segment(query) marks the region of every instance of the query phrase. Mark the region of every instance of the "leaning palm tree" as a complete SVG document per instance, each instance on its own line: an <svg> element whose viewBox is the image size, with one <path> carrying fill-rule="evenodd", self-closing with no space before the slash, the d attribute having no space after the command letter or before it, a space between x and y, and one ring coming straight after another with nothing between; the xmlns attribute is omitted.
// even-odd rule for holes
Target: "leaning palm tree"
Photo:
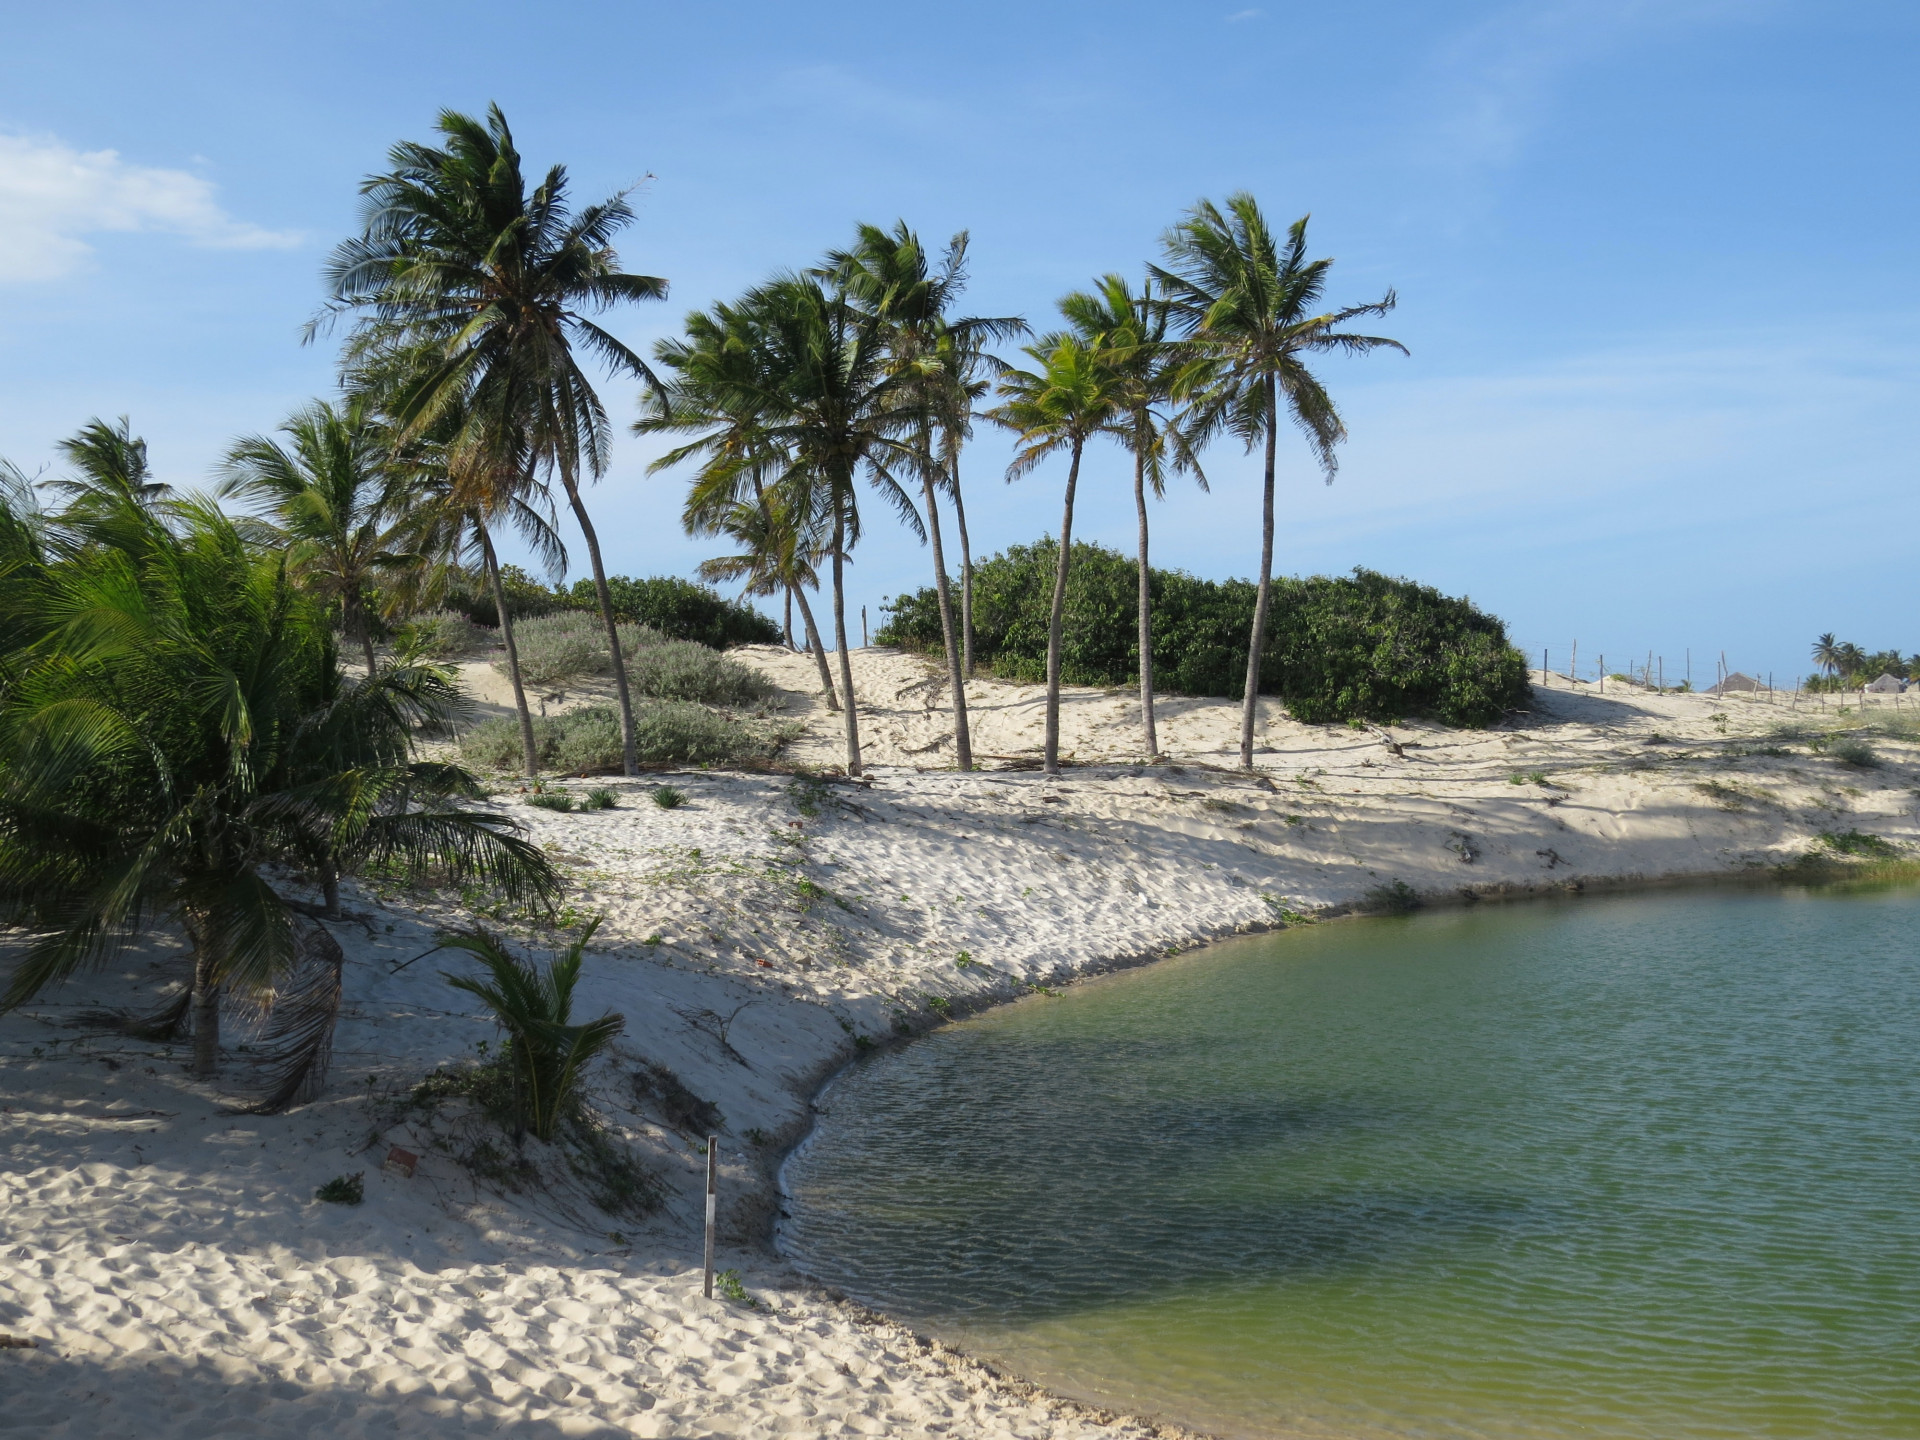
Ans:
<svg viewBox="0 0 1920 1440"><path fill-rule="evenodd" d="M869 224L860 225L853 248L830 253L819 273L830 279L885 326L890 367L919 402L910 426L917 470L921 476L926 534L930 542L954 714L956 766L963 772L972 770L962 637L957 634L944 556L937 495L948 475L958 468L957 439L950 425L955 401L951 386L955 351L1025 330L1019 318L954 317L948 313L965 288L968 235L963 231L952 237L938 266L930 264L926 248L902 220L890 232Z"/></svg>
<svg viewBox="0 0 1920 1440"><path fill-rule="evenodd" d="M449 447L485 456L506 490L516 493L557 477L585 541L610 653L621 721L626 774L638 773L630 689L596 529L581 497L581 482L604 474L610 435L606 412L575 351L585 350L614 370L654 383L650 368L632 350L587 317L623 302L664 299L665 280L622 272L611 240L634 216L624 193L574 214L568 205L566 169L555 165L529 193L509 126L497 105L483 121L448 110L438 117L445 148L403 141L390 152L391 171L366 180L364 233L338 246L328 268L333 308L363 317L346 347L344 368L350 388L373 387L409 439L453 420L458 427ZM530 717L522 715L529 771L534 768ZM504 587L494 594L505 624Z"/></svg>
<svg viewBox="0 0 1920 1440"><path fill-rule="evenodd" d="M1073 292L1061 302L1061 310L1077 333L1090 341L1105 340L1124 396L1108 432L1133 455L1138 537L1137 549L1139 682L1144 750L1149 759L1159 756L1155 723L1147 491L1163 499L1168 469L1192 473L1202 490L1208 489L1206 477L1174 414L1177 384L1191 362L1186 347L1167 340L1167 312L1152 299L1150 284L1135 296L1123 277L1109 273L1094 292Z"/></svg>
<svg viewBox="0 0 1920 1440"><path fill-rule="evenodd" d="M1390 312L1397 300L1391 289L1377 302L1317 314L1332 259L1306 260L1306 216L1289 226L1284 246L1277 242L1251 193L1239 192L1227 198L1226 213L1203 199L1162 238L1167 267L1150 267L1176 327L1199 348L1201 359L1184 383L1195 407L1191 429L1197 443L1224 429L1242 441L1248 452L1264 445L1262 548L1243 703L1240 763L1251 769L1261 668L1271 594L1277 430L1283 411L1304 432L1330 484L1337 468L1335 447L1347 434L1334 402L1306 362L1311 355L1334 351L1362 353L1386 346L1407 353L1399 341L1342 330L1350 320Z"/></svg>
<svg viewBox="0 0 1920 1440"><path fill-rule="evenodd" d="M1006 473L1009 482L1029 473L1050 456L1064 451L1070 456L1049 621L1043 763L1046 774L1059 774L1059 720L1063 614L1070 565L1074 504L1082 456L1087 442L1108 430L1125 405L1126 389L1104 336L1090 340L1071 333L1055 333L1024 349L1037 369L1010 368L997 382L1002 403L987 413L990 420L1016 433L1018 447Z"/></svg>
<svg viewBox="0 0 1920 1440"><path fill-rule="evenodd" d="M889 364L887 325L876 315L811 275L779 276L709 317L689 317L690 350L710 331L725 362L702 380L717 390L706 402L728 420L718 430L700 410L683 418L669 393L655 397L637 429L664 432L685 426L701 432L694 444L656 463L663 466L701 447L713 454L698 483L728 487L772 465L769 492L788 513L818 518L831 566L834 619L849 775L862 773L857 713L845 619L845 567L862 534L860 483L865 478L915 533L922 533L920 517L894 472L918 462L910 431L920 412L909 379ZM734 448L725 457L711 452L728 444Z"/></svg>
<svg viewBox="0 0 1920 1440"><path fill-rule="evenodd" d="M270 542L285 550L292 576L310 593L339 612L343 633L360 641L368 677L375 673L374 614L380 582L420 565L422 558L409 542L414 523L405 499L409 479L393 453L388 428L353 403L341 408L318 400L299 410L281 428L286 444L261 435L244 437L231 447L224 462L220 497L253 501L264 509Z"/></svg>
<svg viewBox="0 0 1920 1440"><path fill-rule="evenodd" d="M801 611L803 628L820 673L822 693L831 712L840 708L807 591L818 588L817 563L824 555L817 514L796 510L789 500L768 497L767 482L791 467L792 456L775 448L764 427L765 398L776 383L757 369L765 355L757 340L753 316L738 308L719 303L711 311L689 314L684 339L664 339L656 344L656 362L671 379L642 398L642 418L632 426L637 435L674 434L692 436L651 463L648 473L661 473L693 460L697 465L682 515L688 534L729 534L741 542L753 560L749 569L729 570L726 578L753 579L748 593L775 593L758 587L760 579L778 574L781 587Z"/></svg>
<svg viewBox="0 0 1920 1440"><path fill-rule="evenodd" d="M191 985L150 1027L169 1034L191 1018L195 1075L214 1074L223 996L273 1017L271 1030L290 1046L269 1105L316 1092L340 998L340 951L322 929L300 927L311 907L283 893L287 874L367 866L483 884L515 904L550 905L560 882L545 856L502 817L459 804L479 787L462 769L408 758L413 729L445 720L459 700L450 676L400 665L350 688L340 678L328 616L292 583L287 556L250 546L241 528L205 501L174 502L164 520L125 494L101 493L68 507L38 551L21 543L22 527L0 523L8 585L0 591L0 667L11 681L0 695L0 913L30 934L0 998L7 1010L171 924L191 943Z"/></svg>
<svg viewBox="0 0 1920 1440"><path fill-rule="evenodd" d="M712 583L741 582L745 596L785 594L790 602L798 598L808 645L818 667L822 691L831 712L839 707L824 648L804 592L819 585L816 564L822 553L817 534L810 532L808 521L792 518L778 495L770 495L758 483L751 499L729 499L717 505L690 503L684 521L690 534L724 536L737 543L736 553L704 560L698 567L701 578Z"/></svg>

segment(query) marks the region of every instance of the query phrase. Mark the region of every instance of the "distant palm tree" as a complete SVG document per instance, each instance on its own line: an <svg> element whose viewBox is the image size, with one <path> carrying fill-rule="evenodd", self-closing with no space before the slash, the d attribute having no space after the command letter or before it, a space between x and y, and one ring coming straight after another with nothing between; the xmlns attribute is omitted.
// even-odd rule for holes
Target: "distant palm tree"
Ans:
<svg viewBox="0 0 1920 1440"><path fill-rule="evenodd" d="M744 595L785 594L790 602L798 598L809 649L817 662L823 693L832 712L839 708L825 652L804 592L819 585L816 564L821 554L817 536L807 535L804 521L796 523L776 496L757 484L753 498L728 500L719 507L688 511L687 524L690 533L730 537L740 548L732 555L711 558L699 564L700 577L710 582L741 581Z"/></svg>
<svg viewBox="0 0 1920 1440"><path fill-rule="evenodd" d="M1383 347L1406 351L1398 341L1341 330L1351 319L1385 314L1397 303L1391 290L1378 302L1317 314L1332 259L1306 260L1306 216L1289 227L1284 247L1277 242L1252 195L1241 191L1227 198L1225 215L1209 201L1200 201L1162 240L1167 267L1150 267L1177 328L1201 349L1203 358L1183 382L1195 405L1191 429L1196 445L1224 429L1241 440L1249 452L1264 443L1262 548L1242 715L1241 764L1251 769L1262 657L1271 595L1277 430L1283 411L1305 433L1330 483L1337 467L1335 447L1347 434L1331 396L1305 363L1312 354L1334 351L1361 353Z"/></svg>
<svg viewBox="0 0 1920 1440"><path fill-rule="evenodd" d="M954 714L956 765L962 772L972 769L962 641L955 622L942 544L937 495L957 459L952 359L961 349L1026 328L1018 318L955 317L948 313L964 289L968 235L963 231L953 236L938 267L930 264L926 248L902 220L889 232L872 225L860 225L853 248L830 253L820 271L884 324L891 368L906 380L920 410L910 423L916 462L921 480L926 533L930 541Z"/></svg>
<svg viewBox="0 0 1920 1440"><path fill-rule="evenodd" d="M270 530L268 541L286 553L291 576L318 599L340 611L343 633L360 642L368 677L376 673L373 608L380 582L422 563L409 538L414 523L403 498L407 478L395 461L387 428L353 404L340 409L318 400L299 410L280 428L287 444L257 434L236 441L225 458L219 495L260 503Z"/></svg>
<svg viewBox="0 0 1920 1440"><path fill-rule="evenodd" d="M460 702L450 677L430 668L394 666L358 686L341 685L327 614L293 587L287 556L249 546L241 528L206 502L174 502L159 516L119 483L73 498L44 546L0 513L0 671L11 679L0 703L0 914L32 932L0 998L1 1011L121 953L170 921L191 944L192 986L155 1024L170 1033L191 1015L195 1075L214 1073L223 993L271 1010L289 1049L269 1102L278 1105L317 1088L340 999L340 950L321 930L302 936L295 921L305 908L281 894L288 872L337 870L376 862L408 874L481 884L510 902L547 906L560 886L547 858L504 817L457 803L479 787L461 768L408 758L414 729L448 719Z"/></svg>
<svg viewBox="0 0 1920 1440"><path fill-rule="evenodd" d="M753 416L730 463L708 466L706 483L727 484L770 462L778 465L777 478L766 488L792 514L819 517L832 567L833 606L849 776L863 773L845 615L844 568L862 533L860 482L865 478L916 535L925 533L912 501L894 473L918 463L911 430L919 412L910 379L889 365L888 325L837 288L829 289L816 276L788 274L757 287L719 316L689 319L691 328L715 328L738 353L714 382L728 392L720 408L729 415ZM671 395L657 398L638 428L664 431L678 426Z"/></svg>
<svg viewBox="0 0 1920 1440"><path fill-rule="evenodd" d="M554 166L529 194L510 129L499 107L490 105L485 122L448 110L438 117L445 149L404 141L390 152L391 171L365 181L366 219L363 234L338 246L328 268L333 307L364 315L345 351L349 385L373 390L409 437L453 421L450 449L478 451L507 492L532 487L540 476L558 477L587 546L597 599L608 638L621 722L626 774L638 773L631 694L597 534L580 494L581 477L597 478L605 469L610 431L603 405L574 353L582 348L613 369L654 383L650 369L633 351L586 316L620 303L664 299L666 280L621 272L611 239L634 217L624 193L574 214L568 206L565 167ZM537 767L516 656L509 650L530 774ZM507 626L504 587L495 584L495 601Z"/></svg>
<svg viewBox="0 0 1920 1440"><path fill-rule="evenodd" d="M830 712L840 709L821 637L805 591L818 588L817 563L826 553L818 511L796 510L791 495L768 496L767 485L790 469L792 456L774 444L765 427L766 396L779 382L759 369L765 358L752 314L740 308L723 304L687 317L685 338L662 340L656 345L656 361L672 380L642 399L643 416L633 427L637 434L680 434L694 437L654 460L648 470L656 474L695 460L698 464L682 514L689 534L731 534L744 545L753 563L730 577L759 579L777 574L791 602L797 603Z"/></svg>
<svg viewBox="0 0 1920 1440"><path fill-rule="evenodd" d="M961 478L960 457L965 444L970 438L979 403L990 395L994 377L1005 370L1005 364L985 350L985 336L975 335L964 337L944 337L936 355L942 378L936 393L943 465L942 486L953 502L961 555L961 649L963 673L970 679L974 672L974 574Z"/></svg>
<svg viewBox="0 0 1920 1440"><path fill-rule="evenodd" d="M1167 469L1190 472L1205 491L1206 477L1176 420L1177 383L1191 361L1185 346L1167 340L1167 311L1152 300L1150 284L1135 296L1123 277L1109 274L1095 292L1075 292L1061 302L1061 310L1080 336L1103 341L1112 354L1111 362L1122 386L1122 403L1107 431L1133 454L1137 526L1139 686L1141 699L1143 743L1149 759L1159 755L1155 722L1147 490L1164 499Z"/></svg>
<svg viewBox="0 0 1920 1440"><path fill-rule="evenodd" d="M1840 670L1843 648L1831 631L1818 637L1812 649L1812 657L1817 666L1831 676L1837 676Z"/></svg>
<svg viewBox="0 0 1920 1440"><path fill-rule="evenodd" d="M131 433L129 417L122 416L115 426L93 418L74 436L60 443L59 450L78 470L78 478L46 482L46 489L67 499L67 507L77 519L82 510L103 516L115 513L125 501L145 512L154 512L175 498L171 486L152 480L146 442Z"/></svg>
<svg viewBox="0 0 1920 1440"><path fill-rule="evenodd" d="M987 417L1015 433L1019 447L1006 473L1009 482L1033 471L1045 458L1064 451L1070 456L1049 621L1043 762L1046 774L1059 774L1059 718L1063 613L1070 566L1073 514L1082 454L1088 441L1109 429L1126 404L1126 386L1103 336L1090 340L1069 332L1046 336L1024 350L1036 366L1031 370L1009 368L997 383L1002 402Z"/></svg>

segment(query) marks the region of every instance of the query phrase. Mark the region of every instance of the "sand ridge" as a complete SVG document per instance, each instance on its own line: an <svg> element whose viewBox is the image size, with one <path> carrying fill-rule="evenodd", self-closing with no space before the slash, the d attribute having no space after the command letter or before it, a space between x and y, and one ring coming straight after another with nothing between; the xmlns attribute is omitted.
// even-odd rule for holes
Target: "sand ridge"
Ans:
<svg viewBox="0 0 1920 1440"><path fill-rule="evenodd" d="M1397 881L1433 897L1487 896L1679 876L1746 875L1806 853L1822 832L1858 831L1919 845L1920 746L1877 737L1878 766L1850 766L1776 730L1833 724L1835 708L1546 682L1528 713L1491 732L1298 726L1264 703L1256 774L1233 771L1239 708L1231 702L1169 699L1161 710L1166 763L1142 764L1131 693L1073 690L1063 709L1070 768L1056 780L1036 772L1040 690L983 679L968 686L983 773L953 773L943 680L922 658L877 650L854 655L871 784L817 784L779 773L700 772L564 784L613 788L619 808L571 815L535 809L512 781L495 797L569 873L574 914L603 914L575 1013L619 1009L629 1027L591 1085L594 1106L667 1186L659 1211L639 1222L603 1216L584 1195L490 1188L440 1151L434 1125L378 1102L491 1037L491 1027L440 976L456 962L430 951L436 927L470 918L456 898L348 886L347 998L329 1095L285 1117L235 1116L222 1102L244 1084L253 1060L236 1030L219 1087L189 1082L184 1051L65 1029L76 1010L157 985L179 947L165 941L0 1023L0 1330L39 1344L0 1352L0 1414L53 1436L354 1435L1137 1435L1151 1432L1006 1381L807 1285L767 1251L774 1160L808 1127L811 1094L857 1048L1011 999L1217 937L1340 910ZM642 1061L664 1065L721 1112L725 1250L758 1307L699 1296L700 1145L630 1083ZM769 646L740 652L783 686L781 713L806 727L789 758L822 767L838 761L838 725L812 693L812 663ZM316 1185L364 1171L367 1203L353 1210L313 1202ZM499 704L505 685L480 660L462 667L482 704ZM379 1165L395 1143L424 1157L411 1179ZM591 685L540 696L553 709L605 698ZM667 778L689 798L671 811L647 798ZM558 937L499 921L538 951Z"/></svg>

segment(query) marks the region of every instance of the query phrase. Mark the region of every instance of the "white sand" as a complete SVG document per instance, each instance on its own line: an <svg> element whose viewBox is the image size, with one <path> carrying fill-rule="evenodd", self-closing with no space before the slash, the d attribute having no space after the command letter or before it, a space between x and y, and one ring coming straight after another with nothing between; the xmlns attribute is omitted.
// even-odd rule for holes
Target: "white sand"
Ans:
<svg viewBox="0 0 1920 1440"><path fill-rule="evenodd" d="M0 1182L0 1331L39 1345L0 1351L0 1423L52 1436L943 1434L1052 1437L1152 1433L1007 1382L810 1288L765 1251L773 1160L807 1127L809 1096L855 1045L1057 982L1303 912L1336 911L1395 879L1438 898L1738 873L1803 855L1820 832L1856 829L1915 845L1916 746L1875 739L1882 766L1862 770L1763 736L1776 724L1832 722L1834 712L1740 698L1593 693L1556 677L1529 715L1497 731L1311 729L1267 710L1257 776L1231 773L1239 711L1229 701L1166 701L1160 734L1174 764L1138 765L1137 703L1128 693L1074 692L1065 708L1066 747L1079 763L1056 782L1031 770L941 771L950 741L939 678L915 658L871 650L855 656L872 787L831 786L819 808L783 775L676 774L690 803L668 812L645 801L661 777L612 781L621 809L563 816L500 799L570 871L575 910L606 915L575 1011L621 1010L629 1024L613 1059L593 1076L595 1105L669 1185L660 1211L637 1223L601 1215L578 1187L495 1194L432 1147L447 1134L373 1109L366 1094L405 1086L492 1033L440 976L455 960L419 954L458 909L420 897L349 891L347 1004L329 1096L282 1118L237 1117L220 1106L247 1080L249 1056L230 1044L220 1091L187 1080L184 1051L62 1029L73 1011L152 985L165 945L0 1022L0 1103L8 1160ZM723 1112L724 1254L762 1307L700 1298L698 1152L627 1084L641 1057L667 1066ZM1039 690L985 681L972 687L976 754L1031 758L1039 741ZM810 725L793 758L826 765L839 759L837 721L809 698L811 663L767 647L745 653L793 692L787 710ZM367 1202L353 1209L313 1202L317 1184L364 1170ZM412 1179L379 1167L393 1142L426 1155ZM506 687L476 663L468 682L495 704ZM592 687L544 701L555 709L598 698Z"/></svg>

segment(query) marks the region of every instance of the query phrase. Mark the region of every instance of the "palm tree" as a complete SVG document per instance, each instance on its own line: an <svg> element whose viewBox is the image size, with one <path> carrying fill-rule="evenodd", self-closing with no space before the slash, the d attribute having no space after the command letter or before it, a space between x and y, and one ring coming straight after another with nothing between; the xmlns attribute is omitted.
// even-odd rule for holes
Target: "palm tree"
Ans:
<svg viewBox="0 0 1920 1440"><path fill-rule="evenodd" d="M902 220L889 232L869 224L858 227L856 243L850 250L830 252L820 271L886 326L891 366L918 396L920 412L911 423L916 465L921 477L926 529L934 562L937 600L953 698L956 762L962 772L973 769L961 639L956 633L938 513L937 490L958 465L958 442L951 422L956 405L952 389L954 353L993 337L1010 335L1026 328L1018 318L951 317L947 312L964 290L967 232L953 236L938 267L930 265L925 247ZM943 434L945 444L935 442L936 429Z"/></svg>
<svg viewBox="0 0 1920 1440"><path fill-rule="evenodd" d="M1812 649L1812 657L1818 667L1832 677L1837 677L1840 671L1844 647L1831 631L1818 637Z"/></svg>
<svg viewBox="0 0 1920 1440"><path fill-rule="evenodd" d="M1251 769L1261 666L1271 591L1277 429L1283 410L1305 434L1330 484L1338 466L1334 448L1347 434L1334 402L1305 362L1310 355L1333 351L1363 353L1386 346L1407 353L1398 341L1341 330L1355 318L1386 314L1397 302L1391 290L1378 302L1317 314L1332 259L1306 260L1306 216L1289 227L1284 247L1277 243L1252 195L1240 191L1227 199L1227 214L1203 199L1162 238L1167 267L1150 267L1176 327L1197 346L1203 357L1182 383L1194 404L1192 431L1196 444L1224 429L1241 440L1249 452L1264 444L1262 551L1243 705L1240 763Z"/></svg>
<svg viewBox="0 0 1920 1440"><path fill-rule="evenodd" d="M1055 333L1024 349L1037 366L1034 370L1011 368L997 382L1002 401L987 417L1017 434L1019 447L1006 473L1009 482L1031 472L1046 458L1065 449L1070 458L1048 632L1047 687L1044 739L1044 770L1051 775L1059 774L1059 706L1063 612L1070 565L1073 511L1082 455L1087 441L1108 430L1127 401L1124 385L1104 336L1090 340L1071 333Z"/></svg>
<svg viewBox="0 0 1920 1440"><path fill-rule="evenodd" d="M709 325L724 334L731 360L710 382L725 389L717 408L731 417L752 416L733 458L710 468L711 483L727 483L766 463L778 463L778 476L768 488L792 514L820 517L832 566L833 604L849 776L862 774L857 714L845 620L844 567L862 532L859 481L866 478L916 534L924 532L913 502L894 475L894 469L918 463L910 432L920 413L909 378L890 365L886 323L838 289L828 290L814 275L780 275L708 320L690 320L690 329ZM658 397L638 428L665 431L681 424L668 397Z"/></svg>
<svg viewBox="0 0 1920 1440"><path fill-rule="evenodd" d="M76 435L60 443L59 450L78 470L78 478L47 482L46 488L66 499L68 509L76 513L83 509L100 516L116 515L124 502L141 511L153 512L165 507L175 497L171 486L152 480L145 440L132 435L129 418L123 415L115 426L96 418L88 422Z"/></svg>
<svg viewBox="0 0 1920 1440"><path fill-rule="evenodd" d="M740 581L743 595L785 594L790 605L798 597L809 650L818 665L823 694L831 711L840 709L826 657L804 590L818 587L816 564L820 554L817 538L803 534L804 522L796 523L776 496L769 496L758 483L753 498L728 500L716 508L690 505L685 521L690 534L725 536L737 542L738 552L702 561L698 568L701 578L712 583Z"/></svg>
<svg viewBox="0 0 1920 1440"><path fill-rule="evenodd" d="M725 576L751 580L748 593L774 593L757 585L777 576L790 604L797 602L829 711L840 710L822 641L805 591L818 588L817 563L824 554L818 514L795 510L790 497L769 499L766 481L788 470L793 457L775 448L763 425L764 398L778 383L756 369L765 358L750 313L722 304L688 316L686 338L661 340L656 347L656 361L673 379L642 398L643 417L632 426L636 434L688 433L694 437L651 462L648 473L660 473L693 459L699 462L682 515L689 534L729 534L741 542L752 563ZM707 579L720 578L721 571L701 567Z"/></svg>
<svg viewBox="0 0 1920 1440"><path fill-rule="evenodd" d="M287 445L259 435L244 437L229 448L220 496L259 502L267 514L271 542L285 550L293 577L324 604L338 608L344 634L359 640L369 678L376 672L373 610L379 582L418 565L422 559L407 541L413 522L405 502L406 475L394 462L387 428L353 404L339 410L323 400L298 410L280 429Z"/></svg>
<svg viewBox="0 0 1920 1440"><path fill-rule="evenodd" d="M157 1021L169 1033L191 1014L196 1075L214 1073L223 993L276 1012L278 1034L292 1045L270 1103L283 1104L318 1087L340 995L339 948L322 932L299 933L300 904L280 893L280 873L380 863L406 874L480 882L514 903L549 905L561 883L544 855L502 817L459 805L478 785L459 767L410 761L406 753L417 725L444 721L459 701L450 676L430 669L394 666L358 686L342 686L327 614L293 586L287 556L250 547L241 528L206 502L176 502L160 517L119 486L76 497L37 549L9 514L1 524L0 669L12 681L0 696L0 913L33 932L0 1000L10 1010L86 966L102 963L171 921L192 944L192 987Z"/></svg>
<svg viewBox="0 0 1920 1440"><path fill-rule="evenodd" d="M452 420L458 428L450 448L479 452L507 491L531 489L539 476L558 477L586 543L610 653L621 719L626 774L638 773L631 696L598 537L581 495L579 482L604 474L611 430L602 404L574 352L585 349L613 369L655 383L644 360L586 316L623 302L664 299L665 280L622 272L611 241L634 216L624 193L574 214L568 205L566 169L555 165L529 194L508 123L496 104L483 122L450 110L438 117L445 149L404 141L390 152L391 171L366 180L364 233L338 247L327 269L334 308L361 311L364 318L346 347L345 366L352 387L374 387L409 438ZM509 654L530 774L535 767L530 722L511 644ZM503 586L494 585L504 631L508 624Z"/></svg>
<svg viewBox="0 0 1920 1440"><path fill-rule="evenodd" d="M552 1144L564 1123L577 1117L579 1080L588 1061L608 1047L624 1027L624 1017L611 1011L581 1025L573 1022L570 1008L586 950L601 921L590 921L570 945L550 960L544 973L513 954L497 936L479 927L445 937L445 947L464 951L482 964L487 978L444 974L449 984L482 1000L508 1037L500 1056L512 1079L517 1124L532 1131L536 1139Z"/></svg>
<svg viewBox="0 0 1920 1440"><path fill-rule="evenodd" d="M970 679L974 672L973 569L961 480L960 456L965 443L971 439L976 405L992 392L992 377L1006 370L1004 364L985 350L985 337L975 335L959 339L945 336L936 353L942 380L936 391L941 439L942 485L953 502L961 555L961 646L963 674Z"/></svg>
<svg viewBox="0 0 1920 1440"><path fill-rule="evenodd" d="M1147 490L1163 499L1168 468L1192 473L1203 491L1208 488L1203 470L1170 411L1179 379L1189 361L1184 347L1166 340L1167 312L1151 296L1150 284L1136 297L1123 277L1109 273L1094 293L1074 292L1061 302L1062 311L1077 333L1091 341L1104 340L1123 390L1122 403L1108 431L1133 455L1138 535L1138 578L1139 680L1145 753L1150 759L1159 756L1155 726Z"/></svg>

